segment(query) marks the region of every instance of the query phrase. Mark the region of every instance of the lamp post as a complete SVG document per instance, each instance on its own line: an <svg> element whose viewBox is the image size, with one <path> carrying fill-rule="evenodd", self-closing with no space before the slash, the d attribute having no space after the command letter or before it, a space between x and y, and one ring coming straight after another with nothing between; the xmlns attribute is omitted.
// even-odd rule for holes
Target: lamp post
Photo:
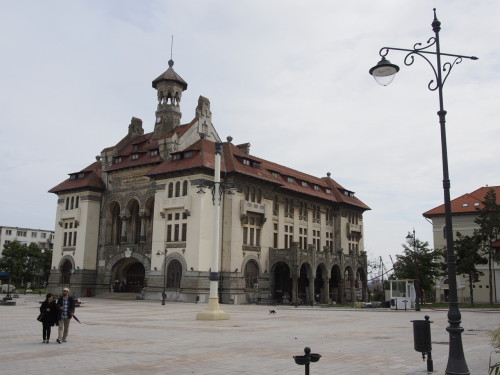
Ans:
<svg viewBox="0 0 500 375"><path fill-rule="evenodd" d="M420 311L419 295L420 291L419 282L418 261L416 245L415 229L413 229L413 234L409 232L406 238L410 245L411 243L413 247L414 262L415 264L415 289L416 293L415 300L415 311Z"/></svg>
<svg viewBox="0 0 500 375"><path fill-rule="evenodd" d="M166 249L162 252L158 251L156 255L158 256L162 255L164 256L163 265L163 279L162 298L162 305L165 305L166 297L166 263L167 249L165 248Z"/></svg>
<svg viewBox="0 0 500 375"><path fill-rule="evenodd" d="M229 314L220 309L219 302L218 292L219 276L219 257L220 241L219 237L220 229L220 212L223 193L227 193L228 197L232 197L236 193L236 188L234 184L220 183L220 177L222 146L222 142L215 142L215 149L214 176L214 181L203 181L199 188L198 194L205 194L205 188L210 188L212 195L212 201L214 206L213 215L212 255L211 267L209 276L210 290L208 305L207 309L195 315L197 320L225 320L229 319Z"/></svg>
<svg viewBox="0 0 500 375"><path fill-rule="evenodd" d="M449 283L449 304L448 319L449 325L446 329L449 333L449 353L446 374L470 374L464 356L461 334L465 330L460 326L461 320L461 314L458 307L456 276L456 257L453 245L452 216L450 194L450 184L447 153L445 121L446 112L444 108L443 97L443 86L453 67L464 59L477 60L476 56L466 56L440 52L440 46L439 33L441 29L441 22L437 19L435 7L432 26L435 36L428 39L426 45L417 42L412 49L406 49L390 47L380 48L379 55L383 58L378 64L369 70L377 82L385 86L390 83L399 70L398 66L390 63L385 57L391 50L408 52L403 62L408 66L413 64L415 55L423 58L432 68L435 78L430 81L428 85L429 90L433 91L437 90L439 97L439 111L437 112L439 119L441 134L443 181L446 231L447 263ZM427 55L437 56L435 65L428 59ZM441 59L442 55L453 62L445 62L442 66ZM427 50L435 45L435 51Z"/></svg>

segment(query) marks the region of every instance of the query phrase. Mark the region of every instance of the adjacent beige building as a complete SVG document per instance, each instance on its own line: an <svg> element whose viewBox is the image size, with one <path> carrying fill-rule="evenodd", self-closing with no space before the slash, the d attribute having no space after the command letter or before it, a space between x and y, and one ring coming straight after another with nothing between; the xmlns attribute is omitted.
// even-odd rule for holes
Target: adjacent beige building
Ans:
<svg viewBox="0 0 500 375"><path fill-rule="evenodd" d="M50 230L35 229L18 227L4 226L0 226L0 257L4 247L4 245L14 241L17 241L22 244L29 245L33 243L37 244L41 249L52 249L54 237L54 231Z"/></svg>
<svg viewBox="0 0 500 375"><path fill-rule="evenodd" d="M459 232L463 235L467 235L471 236L478 227L474 220L478 217L478 210L484 207L483 202L487 192L491 189L495 189L497 197L500 197L500 186L494 186L490 187L486 186L478 189L471 193L465 194L451 201L453 232L454 240L456 237L456 233ZM445 210L443 204L424 213L423 216L431 220L433 227L433 233L434 249L440 249L446 248L445 225ZM489 303L490 299L489 294L489 267L486 263L485 265L478 265L477 269L484 273L479 282L474 284L474 303ZM462 275L457 275L457 292L458 302L470 302L470 296L468 279ZM442 277L436 280L436 301L448 301L448 282L446 277ZM494 262L492 266L493 273L494 303L500 299L500 262Z"/></svg>
<svg viewBox="0 0 500 375"><path fill-rule="evenodd" d="M236 187L235 196L223 195L221 206L220 236L221 240L219 293L222 303L276 302L281 303L321 303L366 300L367 259L364 250L363 213L370 208L357 198L353 191L345 188L332 179L329 172L323 177L316 177L266 160L251 154L250 143L234 144L230 136L223 143L213 126L210 100L200 95L194 117L189 123L181 124L180 101L188 85L173 69L173 61L169 61L169 68L152 82L157 94L156 120L152 132L145 133L141 119L132 118L125 136L114 145L103 149L95 161L49 191L58 195L53 259L49 290L59 291L62 286L68 286L78 295L129 292L136 293L147 299L159 299L164 290L168 300L192 302L208 300L214 203L209 186L214 177L215 143L221 141L222 153L221 182ZM200 195L203 185L207 193Z"/></svg>

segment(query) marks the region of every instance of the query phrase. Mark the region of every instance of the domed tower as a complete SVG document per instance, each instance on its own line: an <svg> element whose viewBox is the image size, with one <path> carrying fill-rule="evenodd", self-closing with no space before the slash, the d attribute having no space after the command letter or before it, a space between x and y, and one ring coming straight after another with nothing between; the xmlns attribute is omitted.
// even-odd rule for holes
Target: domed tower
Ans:
<svg viewBox="0 0 500 375"><path fill-rule="evenodd" d="M154 128L153 138L158 138L180 125L181 113L179 104L181 100L182 92L187 89L187 83L173 70L174 60L169 60L168 64L170 68L152 82L152 86L157 90L158 104L156 112L155 130Z"/></svg>

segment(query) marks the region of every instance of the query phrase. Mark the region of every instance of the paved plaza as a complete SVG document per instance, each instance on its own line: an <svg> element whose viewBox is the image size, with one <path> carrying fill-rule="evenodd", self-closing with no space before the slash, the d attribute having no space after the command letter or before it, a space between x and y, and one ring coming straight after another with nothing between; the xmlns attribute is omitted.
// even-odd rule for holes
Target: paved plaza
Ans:
<svg viewBox="0 0 500 375"><path fill-rule="evenodd" d="M50 345L42 344L42 326L36 319L41 298L37 295L18 298L16 306L0 306L0 372L5 375L24 374L144 374L201 374L304 374L304 366L296 365L292 356L302 354L306 346L322 356L319 362L311 363L310 374L427 374L426 363L413 348L412 320L429 315L431 319L433 355L435 374L444 374L448 355L447 311L424 310L420 312L379 309L358 309L249 305L220 305L231 316L229 321L196 321L196 313L205 309L206 305L169 302L163 307L160 302L91 298L83 299L84 304L75 311L82 324L72 321L67 343L56 344L57 330L53 329ZM500 313L496 311L468 311L462 311L463 338L465 355L471 374L487 374L491 350L488 332L500 323ZM268 314L271 308L277 310L275 315Z"/></svg>

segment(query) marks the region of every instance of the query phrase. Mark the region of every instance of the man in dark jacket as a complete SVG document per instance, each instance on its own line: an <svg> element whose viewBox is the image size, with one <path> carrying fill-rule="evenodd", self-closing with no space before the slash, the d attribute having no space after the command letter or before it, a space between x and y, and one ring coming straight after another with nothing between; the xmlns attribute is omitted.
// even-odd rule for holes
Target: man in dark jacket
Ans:
<svg viewBox="0 0 500 375"><path fill-rule="evenodd" d="M70 321L73 316L75 309L75 303L73 298L69 294L69 289L64 287L62 297L58 298L57 305L59 310L58 321L58 334L57 343L66 342L68 334Z"/></svg>

